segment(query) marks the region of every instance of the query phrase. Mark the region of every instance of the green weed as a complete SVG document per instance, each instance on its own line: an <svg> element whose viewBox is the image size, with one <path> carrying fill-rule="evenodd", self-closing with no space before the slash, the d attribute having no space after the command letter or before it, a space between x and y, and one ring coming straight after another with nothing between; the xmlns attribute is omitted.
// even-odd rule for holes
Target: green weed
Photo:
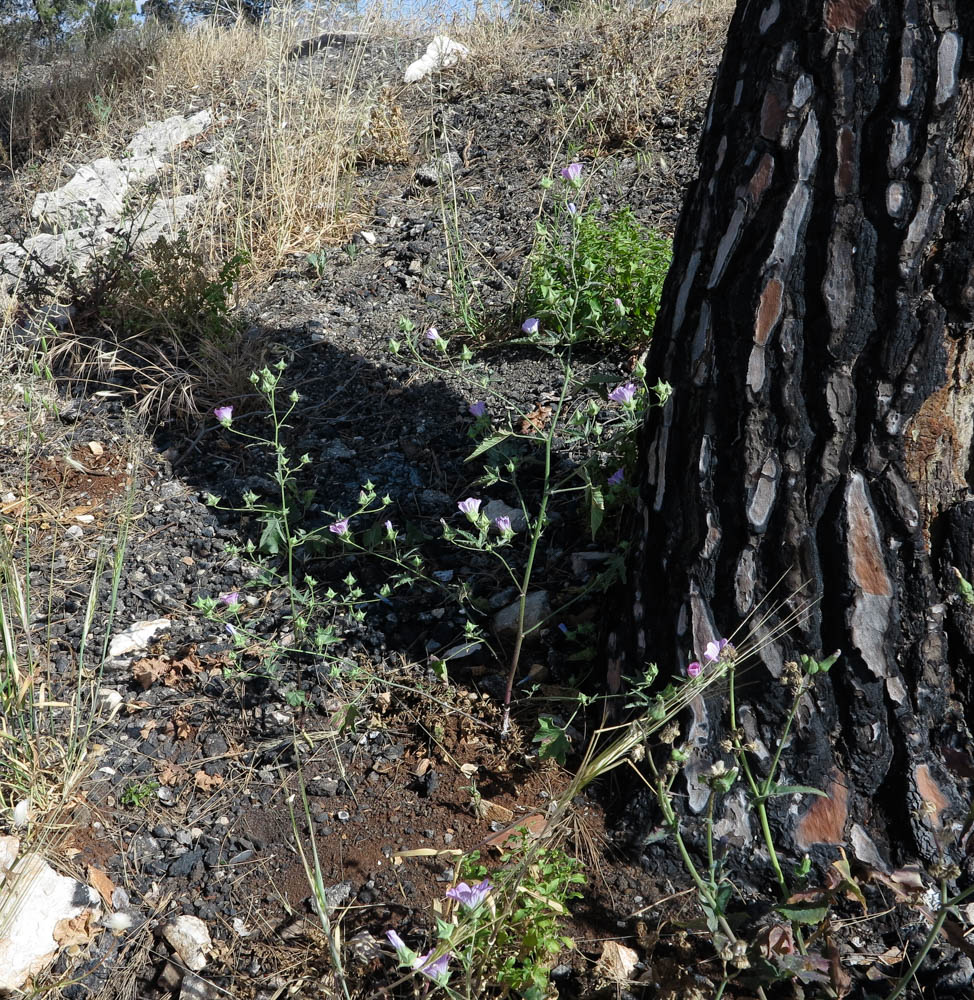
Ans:
<svg viewBox="0 0 974 1000"><path fill-rule="evenodd" d="M527 279L522 293L521 312L539 318L540 330L528 338L540 344L569 344L587 341L620 343L630 346L644 346L652 335L663 285L672 257L671 240L637 221L628 207L603 220L595 203L583 210L567 199L578 195L573 187L562 187L553 214L537 223L536 242L529 261Z"/></svg>
<svg viewBox="0 0 974 1000"><path fill-rule="evenodd" d="M157 781L146 781L128 785L121 794L119 800L121 805L128 808L139 809L144 808L151 800L156 790L160 787Z"/></svg>

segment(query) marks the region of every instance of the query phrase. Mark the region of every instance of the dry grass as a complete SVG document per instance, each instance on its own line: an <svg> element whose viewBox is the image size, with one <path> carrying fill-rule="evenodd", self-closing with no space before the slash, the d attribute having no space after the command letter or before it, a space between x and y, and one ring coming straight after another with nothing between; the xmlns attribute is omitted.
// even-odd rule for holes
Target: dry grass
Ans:
<svg viewBox="0 0 974 1000"><path fill-rule="evenodd" d="M13 162L32 161L18 179L19 197L25 218L37 189L49 190L64 182L64 165L117 154L145 123L204 106L212 109L215 123L201 138L179 150L172 168L159 177L159 195L168 199L196 191L204 164L216 162L228 168L227 181L215 196L202 197L190 238L204 278L212 279L234 255L244 254L241 286L255 286L294 254L304 254L346 237L358 220L345 187L370 115L381 154L401 161L408 138L395 104L360 92L357 83L363 49L357 47L338 81L287 55L301 39L296 28L258 28L242 23L226 26L211 24L169 33L153 30L118 38L85 59L81 54L65 57L58 66L32 68L32 87L12 86L7 96ZM254 344L233 329L188 353L176 364L171 344L181 342L181 331L127 323L127 329L107 329L106 318L117 313L105 300L112 288L85 289L106 277L96 265L83 281L47 281L17 290L23 302L60 301L73 303L77 310L75 329L50 339L48 361L69 363L75 379L115 381L118 376L135 385L141 412L154 417L190 417L249 390L248 373L261 363ZM9 321L0 327L0 356L12 350ZM16 300L8 300L11 318L19 306Z"/></svg>
<svg viewBox="0 0 974 1000"><path fill-rule="evenodd" d="M15 180L26 212L34 192L63 183L63 165L118 153L144 123L205 106L213 110L214 124L200 139L182 148L161 183L167 198L196 191L204 164L219 163L229 169L224 187L202 200L192 227L191 243L215 272L237 252L248 256L239 281L244 291L260 286L270 273L346 238L366 220L351 188L356 163L407 166L423 136L433 132L446 93L487 90L537 74L539 65L576 71L579 53L589 52L584 68L590 79L583 98L552 110L552 134L603 147L651 139L657 115L690 113L712 72L733 0L687 0L664 13L629 0L609 6L599 0L582 0L556 18L524 8L517 17L503 17L486 6L467 22L454 23L432 4L406 21L376 6L354 26L363 42L380 37L402 67L418 55L434 32L446 32L472 49L472 58L447 75L410 88L365 82L361 71L367 44L350 44L341 60L288 58L300 44L320 31L314 13L303 25L277 11L264 25L209 23L169 32L157 28L118 36L88 51L62 56L56 65L7 76L6 93L0 103L0 130L7 128L6 156L11 163L31 163ZM95 342L105 332L97 325L78 331L80 354L99 359L101 371L85 365L84 378L130 367L141 370L156 402L142 401L159 415L195 413L240 393L239 364L250 356L246 345L221 344L200 375L166 368L159 343L141 342L139 330L114 331L116 349L100 350ZM60 341L66 357L74 349ZM216 356L233 359L220 366Z"/></svg>
<svg viewBox="0 0 974 1000"><path fill-rule="evenodd" d="M658 116L664 111L678 119L699 113L699 95L707 93L735 4L733 0L685 0L664 11L655 6L646 8L630 0L606 10L593 26L594 50L585 67L590 86L586 94L587 107L580 121L603 144L611 146L651 140Z"/></svg>

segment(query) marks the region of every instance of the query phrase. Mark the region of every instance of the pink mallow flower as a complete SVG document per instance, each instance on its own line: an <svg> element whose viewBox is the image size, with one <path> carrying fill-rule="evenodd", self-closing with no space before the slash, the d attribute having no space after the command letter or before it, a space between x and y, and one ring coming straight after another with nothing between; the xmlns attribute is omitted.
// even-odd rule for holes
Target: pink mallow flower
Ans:
<svg viewBox="0 0 974 1000"><path fill-rule="evenodd" d="M436 327L430 327L425 334L425 339L432 342L438 341L441 338Z"/></svg>
<svg viewBox="0 0 974 1000"><path fill-rule="evenodd" d="M433 954L432 950L424 956L414 961L413 967L439 985L445 987L449 979L450 975L448 964L452 954L448 952L433 961L428 961Z"/></svg>
<svg viewBox="0 0 974 1000"><path fill-rule="evenodd" d="M461 882L455 887L446 892L446 897L458 901L465 910L472 911L479 907L491 890L490 880L485 879L480 883L472 887L465 882Z"/></svg>
<svg viewBox="0 0 974 1000"><path fill-rule="evenodd" d="M389 928L386 932L386 936L398 954L403 955L410 952L410 964L414 953L408 947L395 930Z"/></svg>
<svg viewBox="0 0 974 1000"><path fill-rule="evenodd" d="M511 524L510 516L500 516L494 519L494 524L498 531L503 535L512 534L513 530Z"/></svg>
<svg viewBox="0 0 974 1000"><path fill-rule="evenodd" d="M725 637L717 641L712 641L705 647L704 656L709 662L715 662L719 659L723 650L729 645L729 641Z"/></svg>
<svg viewBox="0 0 974 1000"><path fill-rule="evenodd" d="M620 468L608 478L608 484L612 486L622 485L624 478L624 470Z"/></svg>
<svg viewBox="0 0 974 1000"><path fill-rule="evenodd" d="M329 531L334 534L343 537L349 534L349 519L346 518L329 525Z"/></svg>
<svg viewBox="0 0 974 1000"><path fill-rule="evenodd" d="M561 169L560 174L562 179L570 183L576 184L579 182L583 169L583 164L575 162Z"/></svg>
<svg viewBox="0 0 974 1000"><path fill-rule="evenodd" d="M637 389L636 384L629 382L620 386L611 391L608 396L609 400L626 405L631 403L636 393Z"/></svg>
<svg viewBox="0 0 974 1000"><path fill-rule="evenodd" d="M233 408L232 404L214 408L213 414L221 424L228 427L232 422Z"/></svg>
<svg viewBox="0 0 974 1000"><path fill-rule="evenodd" d="M486 403L482 401L477 401L468 406L469 413L474 417L478 419L486 415L487 409Z"/></svg>
<svg viewBox="0 0 974 1000"><path fill-rule="evenodd" d="M477 521L482 500L471 497L459 502L457 506L460 512L466 515L469 520L474 523Z"/></svg>
<svg viewBox="0 0 974 1000"><path fill-rule="evenodd" d="M238 592L232 592L221 595L219 598L220 603L230 606L234 606L239 603L240 596Z"/></svg>
<svg viewBox="0 0 974 1000"><path fill-rule="evenodd" d="M529 336L537 333L539 329L539 319L532 317L525 320L522 324L521 331Z"/></svg>
<svg viewBox="0 0 974 1000"><path fill-rule="evenodd" d="M694 661L687 666L687 674L690 679L693 679L699 676L702 670L701 663Z"/></svg>

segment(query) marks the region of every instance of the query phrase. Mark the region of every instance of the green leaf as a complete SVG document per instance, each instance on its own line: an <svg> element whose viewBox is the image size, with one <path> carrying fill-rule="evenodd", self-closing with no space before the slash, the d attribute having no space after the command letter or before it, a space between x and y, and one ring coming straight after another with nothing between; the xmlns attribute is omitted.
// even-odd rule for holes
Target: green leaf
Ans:
<svg viewBox="0 0 974 1000"><path fill-rule="evenodd" d="M538 730L531 741L539 744L539 758L551 758L556 759L560 765L565 765L571 745L566 731L568 727L560 727L554 723L553 716L540 716L538 722Z"/></svg>
<svg viewBox="0 0 974 1000"><path fill-rule="evenodd" d="M813 925L819 925L826 917L829 910L828 904L780 904L775 908L783 917L792 922Z"/></svg>
<svg viewBox="0 0 974 1000"><path fill-rule="evenodd" d="M503 432L489 437L480 443L477 447L464 461L470 461L482 454L492 449L505 441L512 436L510 432Z"/></svg>
<svg viewBox="0 0 974 1000"><path fill-rule="evenodd" d="M768 798L796 794L811 794L823 797L828 797L827 793L815 787L802 785L781 785L773 784L768 793Z"/></svg>
<svg viewBox="0 0 974 1000"><path fill-rule="evenodd" d="M587 488L590 512L590 529L593 540L596 536L599 529L604 519L604 514L605 508L604 497L601 489L593 484L589 484Z"/></svg>
<svg viewBox="0 0 974 1000"><path fill-rule="evenodd" d="M282 543L286 542L281 526L281 521L275 517L267 517L259 541L259 547L262 552L271 555L279 554Z"/></svg>

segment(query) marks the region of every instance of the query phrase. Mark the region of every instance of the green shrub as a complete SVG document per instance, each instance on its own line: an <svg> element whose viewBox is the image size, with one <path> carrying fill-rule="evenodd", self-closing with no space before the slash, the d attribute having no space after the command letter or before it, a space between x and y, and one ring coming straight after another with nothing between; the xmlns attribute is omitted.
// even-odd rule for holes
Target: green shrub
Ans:
<svg viewBox="0 0 974 1000"><path fill-rule="evenodd" d="M541 321L539 339L549 343L576 343L584 341L612 341L635 346L644 344L651 337L665 277L672 257L671 240L637 221L629 208L618 211L606 221L599 219L596 205L584 212L560 214L554 221L538 223L537 242L530 258L521 314L535 316Z"/></svg>
<svg viewBox="0 0 974 1000"><path fill-rule="evenodd" d="M248 336L233 309L233 295L246 255L238 252L218 266L211 264L206 254L190 245L185 233L173 238L160 237L144 250L137 245L137 230L121 234L81 272L68 263L27 274L21 288L25 302L37 304L57 299L72 308L70 329L48 331L43 340L48 364L57 376L78 382L100 381L130 392L139 412L160 419L190 419L215 406L251 393L249 372L263 363L264 348L260 340Z"/></svg>
<svg viewBox="0 0 974 1000"><path fill-rule="evenodd" d="M192 248L184 231L174 239L160 237L141 258L126 247L120 247L110 269L115 282L113 293L103 299L99 311L102 319L114 332L150 341L173 341L187 353L192 353L201 342L221 344L235 335L235 322L231 315L231 298L245 258L242 254L233 255L215 274L203 252Z"/></svg>

